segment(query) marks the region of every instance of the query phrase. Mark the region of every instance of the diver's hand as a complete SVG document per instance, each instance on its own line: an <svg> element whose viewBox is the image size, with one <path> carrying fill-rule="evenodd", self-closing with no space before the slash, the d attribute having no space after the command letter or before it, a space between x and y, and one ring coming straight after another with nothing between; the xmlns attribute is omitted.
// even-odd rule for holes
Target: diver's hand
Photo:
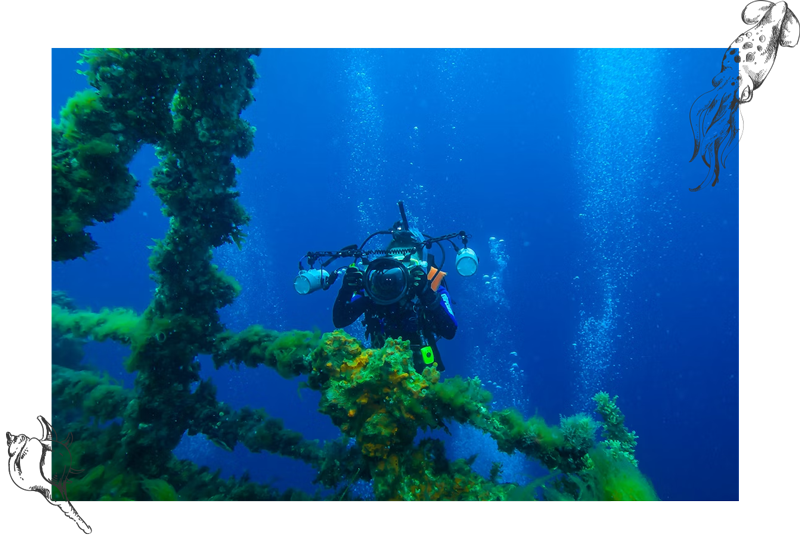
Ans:
<svg viewBox="0 0 800 536"><path fill-rule="evenodd" d="M424 269L420 265L415 265L408 271L412 279L411 285L413 293L418 296L422 295L426 288L430 288Z"/></svg>
<svg viewBox="0 0 800 536"><path fill-rule="evenodd" d="M363 273L357 268L352 266L347 268L343 280L342 288L354 293L362 289L363 287Z"/></svg>
<svg viewBox="0 0 800 536"><path fill-rule="evenodd" d="M413 293L418 296L423 304L428 305L434 302L437 296L435 291L430 286L430 284L424 269L420 265L416 265L410 269L409 273L412 279L411 285Z"/></svg>
<svg viewBox="0 0 800 536"><path fill-rule="evenodd" d="M437 292L432 289L424 269L420 265L415 265L409 272L412 279L412 290L419 298L422 303L427 306L430 306L436 303L438 296Z"/></svg>

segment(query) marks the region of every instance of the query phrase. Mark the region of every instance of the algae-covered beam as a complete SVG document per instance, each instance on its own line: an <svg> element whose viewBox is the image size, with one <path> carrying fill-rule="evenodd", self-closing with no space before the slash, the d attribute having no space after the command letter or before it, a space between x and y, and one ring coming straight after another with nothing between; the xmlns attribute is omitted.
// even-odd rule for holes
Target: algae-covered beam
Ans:
<svg viewBox="0 0 800 536"><path fill-rule="evenodd" d="M321 392L319 411L329 416L346 437L355 438L355 449L337 442L321 448L315 442L303 440L299 433L284 430L281 422L260 410L233 411L227 403L217 401L213 383L204 380L193 395L184 395L195 409L188 420L189 433L203 433L223 448L231 449L238 441L251 451L265 450L301 459L319 468L318 482L331 486L357 478L372 479L376 497L413 499L456 498L500 498L510 490L476 476L468 466L446 464L436 445L413 446L418 428L446 428L445 421L452 420L481 429L496 440L501 451L511 453L518 451L565 475L577 475L563 486L590 478L597 462L606 468L613 467L619 457L612 443L604 442L599 452L594 437L599 424L585 414L562 418L560 426L550 426L538 415L526 419L516 410L489 411L490 396L477 378L440 380L438 372L428 368L421 374L413 370L407 341L389 339L383 349L364 349L357 340L339 331L322 335L310 332L277 332L253 326L240 333L222 332L213 353L215 365L271 366L285 377L308 375L308 386ZM616 430L614 438L627 431L622 425L624 417L617 406L601 394L597 396L599 413ZM61 315L76 315L83 321L58 320L62 326L90 326L107 331L109 326L84 313L72 311ZM163 344L156 337L149 337L150 344ZM94 332L90 329L77 332L85 336Z"/></svg>
<svg viewBox="0 0 800 536"><path fill-rule="evenodd" d="M54 403L60 410L71 408L79 409L82 415L82 420L94 419L96 424L103 424L122 415L126 407L134 397L132 391L124 388L107 375L100 375L88 370L75 370L53 364L52 371L52 395Z"/></svg>
<svg viewBox="0 0 800 536"><path fill-rule="evenodd" d="M239 333L225 332L219 335L213 354L214 362L218 367L226 363L270 366L287 378L307 373L309 386L322 392L320 407L345 434L356 438L364 456L383 459L395 449L412 443L418 428L442 428L446 420L453 420L482 429L496 440L501 450L510 453L517 450L553 469L576 471L585 466L585 456L593 441L594 428L588 431L581 444L571 440L557 427L549 426L539 417L525 418L514 410L490 411L487 407L492 398L476 378L467 380L457 377L439 381L439 374L429 369L423 374L416 373L410 363L407 342L392 340L381 350L365 349L356 340L342 332L323 334L299 331L283 333L252 326ZM98 325L101 334L109 330L109 324L98 321L68 321L59 316L59 324L65 326L83 325L88 326ZM238 439L231 428L228 433L215 438L220 444L232 446ZM84 337L95 332L90 329L76 331ZM94 319L89 313L80 313L79 319ZM198 404L202 407L214 408L211 404ZM213 416L224 410L210 410ZM152 345L155 337L147 339Z"/></svg>
<svg viewBox="0 0 800 536"><path fill-rule="evenodd" d="M217 368L226 364L238 366L242 364L249 367L264 365L274 369L283 377L288 379L312 372L311 354L319 345L322 336L319 332L299 331L280 332L266 329L259 325L253 325L237 333L226 331L218 335L212 357Z"/></svg>
<svg viewBox="0 0 800 536"><path fill-rule="evenodd" d="M89 64L85 74L92 88L72 98L62 112L62 121L53 127L53 259L64 260L82 256L97 246L84 229L97 221L108 221L130 204L137 183L127 170L127 164L143 143L154 144L160 163L151 182L171 222L166 237L157 243L149 261L158 287L155 298L132 330L132 354L127 367L140 373L136 377L137 396L125 411L123 444L128 451L130 466L143 474L156 474L186 429L191 411L187 394L190 384L200 378L191 363L198 353L212 353L216 335L223 331L217 310L231 303L239 292L238 284L211 264L212 249L226 243L240 243L248 217L237 199L235 157L243 158L252 150L254 130L239 114L254 100L251 91L257 77L251 57L257 49L102 49L85 52L82 60ZM108 336L119 332L108 328Z"/></svg>
<svg viewBox="0 0 800 536"><path fill-rule="evenodd" d="M318 465L323 454L318 442L313 440L305 440L300 433L285 428L281 419L271 417L263 410L246 407L235 411L230 405L216 400L216 388L209 379L200 383L192 397L195 403L196 410L190 419L188 431L189 435L202 433L217 445L226 450L232 451L236 443L241 443L252 452L265 451L297 459L313 465Z"/></svg>
<svg viewBox="0 0 800 536"><path fill-rule="evenodd" d="M234 156L245 157L252 149L254 129L239 117L244 108L253 101L251 90L257 78L250 56L258 50L226 49L190 49L180 51L179 82L170 105L172 121L168 129L158 141L156 153L161 161L150 183L164 205L163 211L170 219L170 227L165 238L157 243L150 258L152 277L158 286L154 299L144 314L154 330L165 336L151 336L134 350L130 368L137 371L137 401L126 410L124 446L131 452L130 463L143 474L154 472L179 441L193 414L190 397L186 396L191 384L200 379L192 362L197 354L212 352L216 335L223 331L217 310L233 302L240 289L234 280L221 272L211 262L213 248L240 240L247 215L237 199Z"/></svg>
<svg viewBox="0 0 800 536"><path fill-rule="evenodd" d="M84 75L92 88L79 92L69 100L60 113L60 121L52 125L52 259L58 262L82 257L99 247L86 230L97 222L109 222L132 203L138 182L128 170L128 165L144 143L156 144L171 131L170 105L180 77L182 59L178 50L136 49L92 49L82 53L80 62L87 65Z"/></svg>

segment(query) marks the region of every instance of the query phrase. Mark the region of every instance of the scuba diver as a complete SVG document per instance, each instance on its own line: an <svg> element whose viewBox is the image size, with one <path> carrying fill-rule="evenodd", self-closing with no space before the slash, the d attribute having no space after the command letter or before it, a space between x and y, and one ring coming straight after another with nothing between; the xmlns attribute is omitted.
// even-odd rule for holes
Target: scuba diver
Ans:
<svg viewBox="0 0 800 536"><path fill-rule="evenodd" d="M432 266L426 274L415 246L425 241L417 230L404 231L395 225L395 236L387 248L389 257L401 261L402 265L391 263L384 263L370 270L365 281L365 273L355 266L348 267L344 275L342 286L333 305L333 323L336 328L344 328L363 315L367 335L373 348L381 348L387 338L402 338L409 341L413 353L415 369L419 372L427 365L422 354L422 348L429 348L439 371L445 370L436 343L437 335L449 340L455 336L457 325L451 306L449 295L443 283L443 275L437 278L438 269ZM406 249L413 249L414 253L403 254Z"/></svg>
<svg viewBox="0 0 800 536"><path fill-rule="evenodd" d="M435 262L432 253L423 260L423 251L436 243L441 249L443 266L446 254L440 242L449 241L457 252L456 269L461 275L470 276L477 272L478 258L473 249L466 247L468 235L463 231L435 238L428 236L409 226L402 201L399 201L401 221L396 222L390 230L373 232L358 248L355 244L334 252L310 252L305 256L311 269L303 270L301 258L300 272L295 280L295 288L300 295L329 289L339 275L343 273L343 282L333 306L333 323L337 329L350 325L363 315L362 321L372 348L382 348L387 338L401 338L409 341L413 356L414 367L419 373L427 366L436 365L438 372L445 369L436 343L439 338L452 339L458 329L444 278L446 274ZM391 241L385 250L364 250L366 243L376 235L391 235ZM353 263L329 273L323 269L337 258L354 257L360 264ZM314 263L321 257L331 257L315 270ZM462 238L463 247L459 248L450 240L456 237ZM375 254L380 256L364 262Z"/></svg>

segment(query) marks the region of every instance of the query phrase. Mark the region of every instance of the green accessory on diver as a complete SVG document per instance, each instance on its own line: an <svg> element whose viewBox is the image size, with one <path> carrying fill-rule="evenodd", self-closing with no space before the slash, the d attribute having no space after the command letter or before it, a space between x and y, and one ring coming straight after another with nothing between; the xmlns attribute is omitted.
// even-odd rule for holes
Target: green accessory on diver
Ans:
<svg viewBox="0 0 800 536"><path fill-rule="evenodd" d="M426 365L430 365L434 363L435 358L434 357L434 353L431 346L426 346L421 348L421 353L423 361Z"/></svg>

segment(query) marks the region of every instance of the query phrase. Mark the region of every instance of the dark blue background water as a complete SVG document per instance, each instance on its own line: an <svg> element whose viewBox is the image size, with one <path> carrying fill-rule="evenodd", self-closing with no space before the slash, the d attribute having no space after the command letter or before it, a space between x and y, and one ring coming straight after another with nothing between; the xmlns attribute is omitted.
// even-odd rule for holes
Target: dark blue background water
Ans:
<svg viewBox="0 0 800 536"><path fill-rule="evenodd" d="M499 386L497 400L505 401L503 389L522 389L528 404L516 403L528 416L537 411L550 422L587 407L586 375L619 399L628 425L640 435L636 458L663 500L735 500L738 496L738 155L734 152L716 188L689 193L706 175L702 163L688 163L692 146L688 109L718 71L723 50L578 51L574 50L265 50L255 59L259 73L254 104L243 114L257 129L255 151L239 165L241 200L253 217L244 251L226 247L217 252L218 264L242 282L243 294L222 316L232 330L257 322L273 329L333 329L330 310L336 291L299 297L292 288L298 260L307 250L334 249L363 240L368 232L390 226L397 218L396 201L404 198L411 214L431 236L466 229L483 263L475 278L448 277L460 327L456 339L441 344L449 375L472 375L481 367ZM148 146L130 166L142 185L132 206L115 221L90 230L101 248L83 260L53 264L53 288L67 291L82 308L130 307L143 312L155 288L146 262L152 238L163 237L168 224L147 181L157 160ZM203 374L215 377L220 398L234 405L262 407L308 438L331 439L339 433L316 409L318 394L306 390L298 397L297 385L266 369L214 370L209 358L202 356ZM300 462L238 448L228 454L197 437L185 439L176 453L236 475L248 469L255 479L312 491L313 472ZM87 86L76 72L79 50L53 51L53 118L71 95ZM113 343L89 344L85 360L134 385L120 364L127 350ZM605 329L581 330L587 318L610 319ZM490 255L490 237L504 240L504 258ZM525 374L511 379L505 366L516 361ZM589 346L608 348L597 365ZM603 317L605 297L612 295L611 315ZM484 275L499 276L495 285L485 284ZM450 451L463 456L464 444ZM504 476L525 481L525 474Z"/></svg>

